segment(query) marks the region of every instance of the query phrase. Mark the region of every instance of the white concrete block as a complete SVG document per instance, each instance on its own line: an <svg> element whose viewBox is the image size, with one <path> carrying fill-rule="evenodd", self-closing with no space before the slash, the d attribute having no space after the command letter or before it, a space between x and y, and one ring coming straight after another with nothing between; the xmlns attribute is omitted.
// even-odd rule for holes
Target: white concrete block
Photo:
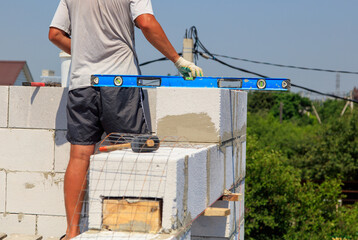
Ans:
<svg viewBox="0 0 358 240"><path fill-rule="evenodd" d="M6 212L6 172L2 171L0 171L0 213L2 213Z"/></svg>
<svg viewBox="0 0 358 240"><path fill-rule="evenodd" d="M144 101L144 110L147 123L150 131L152 132L156 132L156 103L157 105L156 98L156 90L155 88L151 89L152 88L150 88L143 89L143 90L145 98Z"/></svg>
<svg viewBox="0 0 358 240"><path fill-rule="evenodd" d="M227 232L227 218L229 217L213 217L201 216L196 220L194 221L191 229L192 235L192 237L221 237L223 238L228 237ZM229 202L225 201L217 201L212 207L224 208L228 208L229 206Z"/></svg>
<svg viewBox="0 0 358 240"><path fill-rule="evenodd" d="M243 178L246 176L246 141L242 143L241 154L241 165L240 170L241 168L240 177Z"/></svg>
<svg viewBox="0 0 358 240"><path fill-rule="evenodd" d="M0 167L8 170L29 171L53 171L54 147L54 132L50 130L16 129L0 129L0 147L1 145L0 163Z"/></svg>
<svg viewBox="0 0 358 240"><path fill-rule="evenodd" d="M9 235L12 234L35 234L36 226L36 216L34 215L26 215L22 213L18 213L20 214L0 214L0 220L1 232L4 232Z"/></svg>
<svg viewBox="0 0 358 240"><path fill-rule="evenodd" d="M59 130L55 131L55 158L54 171L57 172L65 172L69 161L70 155L70 143L67 141L66 136L67 131L66 131Z"/></svg>
<svg viewBox="0 0 358 240"><path fill-rule="evenodd" d="M206 166L207 162L207 149L205 149L190 156L189 155L188 166L188 172L189 176L188 181L188 195L187 204L188 212L193 219L201 213L206 208L207 204L207 173L206 175L207 170Z"/></svg>
<svg viewBox="0 0 358 240"><path fill-rule="evenodd" d="M176 177L176 175L172 176L167 176L168 167L168 162L183 158L184 153L189 153L197 151L197 149L174 149L167 147L161 147L158 151L151 153L135 153L130 150L125 150L99 154L92 156L89 177L89 228L100 229L102 209L102 197L128 197L151 198L156 198L163 199L165 191L168 187L166 184L167 177ZM172 206L172 202L169 202L170 206ZM172 197L176 197L175 193Z"/></svg>
<svg viewBox="0 0 358 240"><path fill-rule="evenodd" d="M197 148L171 148L163 146L154 153L134 153L130 150L125 150L103 153L92 156L89 177L89 229L101 229L102 203L103 197L131 197L163 199L162 228L168 230L178 229L189 224L208 206L218 199L225 190L233 185L233 167L239 163L235 158L238 154L234 154L234 161L232 161L232 146L228 145L220 148L216 145Z"/></svg>
<svg viewBox="0 0 358 240"><path fill-rule="evenodd" d="M5 239L10 240L41 240L43 239L42 236L38 235L22 234L12 234L10 235Z"/></svg>
<svg viewBox="0 0 358 240"><path fill-rule="evenodd" d="M9 127L22 128L58 129L67 129L66 116L67 90L66 88L47 87L40 87L36 88L30 87L19 87L14 86L10 87L9 114Z"/></svg>
<svg viewBox="0 0 358 240"><path fill-rule="evenodd" d="M67 217L61 216L40 216L42 215L38 216L37 225L37 234L41 235L46 238L51 237L56 237L58 238L65 234L67 225L66 218Z"/></svg>
<svg viewBox="0 0 358 240"><path fill-rule="evenodd" d="M183 137L183 141L200 142L219 142L225 140L226 133L230 131L230 125L224 123L226 122L226 118L230 118L230 104L222 104L224 99L229 96L229 91L220 89L201 89L179 88L157 88L157 134L160 136L178 136Z"/></svg>
<svg viewBox="0 0 358 240"><path fill-rule="evenodd" d="M215 146L212 147L208 149L208 155L207 159L208 161L207 166L207 170L206 168L208 179L207 177L208 182L207 187L208 185L207 196L207 206L210 205L220 197L223 192L224 188L225 168L224 163L225 165L225 163L222 152L221 152L219 147L215 145Z"/></svg>
<svg viewBox="0 0 358 240"><path fill-rule="evenodd" d="M190 240L190 235L191 237L190 229L188 232L182 233L160 234L154 234L142 233L130 232L100 231L90 230L72 239L75 240L99 240L118 239L144 240L142 239L150 240L159 240L157 239L164 240Z"/></svg>
<svg viewBox="0 0 358 240"><path fill-rule="evenodd" d="M225 189L229 189L233 186L234 182L233 174L235 173L235 167L236 159L234 159L238 156L234 153L236 152L233 153L233 145L229 145L228 143L225 148L225 152L224 156L226 160L225 161L226 166L225 171L226 169L225 180ZM233 143L232 141L231 144ZM234 147L235 149L235 144ZM234 171L233 169L234 167Z"/></svg>
<svg viewBox="0 0 358 240"><path fill-rule="evenodd" d="M241 91L232 91L232 95L231 99L233 100L232 106L236 107L233 110L234 114L234 117L232 121L234 126L234 135L235 137L242 136L246 134L247 120L247 96L248 96L247 92Z"/></svg>
<svg viewBox="0 0 358 240"><path fill-rule="evenodd" d="M202 89L180 88L157 88L157 134L160 136L179 136L183 137L183 141L200 142L209 142L214 143L223 142L242 135L246 132L247 96L247 92L237 91L232 91L224 89Z"/></svg>
<svg viewBox="0 0 358 240"><path fill-rule="evenodd" d="M4 127L4 128L8 126L8 97L9 87L7 86L0 86L0 127Z"/></svg>
<svg viewBox="0 0 358 240"><path fill-rule="evenodd" d="M162 228L170 230L171 229L177 229L182 226L186 225L186 220L184 214L184 205L187 201L188 191L184 191L188 186L188 161L189 157L183 156L185 157L180 158L175 161L169 161L168 166L166 183L165 192L163 203Z"/></svg>
<svg viewBox="0 0 358 240"><path fill-rule="evenodd" d="M27 214L40 214L64 216L65 214L63 195L63 184L64 174L36 173L10 172L7 176L8 181L7 188L7 212L21 212Z"/></svg>
<svg viewBox="0 0 358 240"><path fill-rule="evenodd" d="M234 202L230 202L229 205L232 214L229 215L228 220L227 236L231 235L235 232L237 235L240 231L241 225L245 224L244 223L245 209L245 181L243 180L239 183L238 187L235 190L236 193L240 193L242 197L240 201ZM236 222L236 230L235 227L235 220Z"/></svg>

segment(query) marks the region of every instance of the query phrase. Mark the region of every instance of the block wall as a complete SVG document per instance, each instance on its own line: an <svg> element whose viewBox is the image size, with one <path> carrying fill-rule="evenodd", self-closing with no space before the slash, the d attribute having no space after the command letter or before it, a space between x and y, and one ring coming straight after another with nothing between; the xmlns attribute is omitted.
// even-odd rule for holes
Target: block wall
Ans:
<svg viewBox="0 0 358 240"><path fill-rule="evenodd" d="M0 159L0 232L10 234L42 235L45 239L49 237L59 237L65 232L66 228L65 212L63 198L63 182L65 169L69 158L69 144L65 138L66 130L66 111L65 107L68 89L44 87L40 88L13 86L0 86L0 146L1 150Z"/></svg>
<svg viewBox="0 0 358 240"><path fill-rule="evenodd" d="M67 123L66 118L67 88L48 87L0 86L0 221L0 233L13 234L41 235L46 239L50 237L58 237L64 235L66 228L66 222L63 195L63 185L64 175L69 159L70 144L66 141ZM155 104L149 105L148 101L155 102L155 91L145 90L144 92L146 99L144 103L146 111L146 118L150 128L155 132Z"/></svg>

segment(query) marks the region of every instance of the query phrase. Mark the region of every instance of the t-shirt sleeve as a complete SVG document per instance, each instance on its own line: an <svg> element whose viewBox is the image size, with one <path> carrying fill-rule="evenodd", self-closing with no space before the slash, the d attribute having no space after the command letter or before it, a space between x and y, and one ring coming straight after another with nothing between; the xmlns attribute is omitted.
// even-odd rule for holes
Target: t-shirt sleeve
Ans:
<svg viewBox="0 0 358 240"><path fill-rule="evenodd" d="M130 0L130 7L133 21L139 16L143 14L152 14L153 16L153 11L152 7L151 0Z"/></svg>
<svg viewBox="0 0 358 240"><path fill-rule="evenodd" d="M50 27L54 27L64 31L65 32L69 35L71 35L71 28L70 17L67 5L65 1L66 0L61 0L56 11L56 12L50 25Z"/></svg>

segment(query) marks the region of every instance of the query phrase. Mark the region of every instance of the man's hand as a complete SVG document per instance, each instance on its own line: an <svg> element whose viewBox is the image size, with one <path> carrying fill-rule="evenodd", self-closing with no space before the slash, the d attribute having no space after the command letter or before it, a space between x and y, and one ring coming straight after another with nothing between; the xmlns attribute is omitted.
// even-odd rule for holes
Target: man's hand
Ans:
<svg viewBox="0 0 358 240"><path fill-rule="evenodd" d="M181 74L185 77L192 77L203 76L203 72L201 68L197 66L193 63L184 59L185 58L180 57L175 63L175 65Z"/></svg>

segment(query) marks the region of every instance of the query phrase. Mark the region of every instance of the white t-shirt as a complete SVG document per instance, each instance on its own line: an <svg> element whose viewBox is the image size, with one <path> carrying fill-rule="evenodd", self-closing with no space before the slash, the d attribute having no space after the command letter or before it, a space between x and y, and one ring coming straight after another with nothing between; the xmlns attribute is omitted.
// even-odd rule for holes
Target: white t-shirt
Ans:
<svg viewBox="0 0 358 240"><path fill-rule="evenodd" d="M71 51L72 59L70 75L70 90L78 88L90 86L90 76L94 74L136 75L140 74L138 63L137 55L135 51L134 30L134 21L140 14L153 14L151 0L61 0L50 26L57 28L62 30L71 36Z"/></svg>

